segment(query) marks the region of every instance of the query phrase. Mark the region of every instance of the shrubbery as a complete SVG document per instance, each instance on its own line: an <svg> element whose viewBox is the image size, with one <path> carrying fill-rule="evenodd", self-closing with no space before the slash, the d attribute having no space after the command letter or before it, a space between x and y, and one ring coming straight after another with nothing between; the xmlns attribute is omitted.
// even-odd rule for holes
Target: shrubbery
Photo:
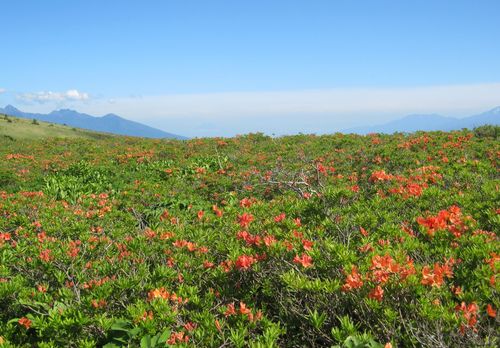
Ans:
<svg viewBox="0 0 500 348"><path fill-rule="evenodd" d="M498 346L498 290L500 210L499 145L495 128L483 128L470 131L361 136L351 135L268 137L257 133L228 139L196 139L184 142L112 137L98 140L50 140L23 143L0 139L0 342L6 346L73 347L162 347L168 345L207 347L295 347Z"/></svg>

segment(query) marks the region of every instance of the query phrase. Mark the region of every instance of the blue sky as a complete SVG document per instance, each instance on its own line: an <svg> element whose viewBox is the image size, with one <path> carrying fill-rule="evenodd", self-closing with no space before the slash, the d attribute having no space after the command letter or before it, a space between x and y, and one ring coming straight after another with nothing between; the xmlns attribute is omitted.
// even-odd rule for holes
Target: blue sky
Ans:
<svg viewBox="0 0 500 348"><path fill-rule="evenodd" d="M268 133L327 132L364 124L374 124L411 113L438 112L449 115L464 116L500 105L500 1L339 1L295 0L239 1L206 0L152 1L106 1L18 0L1 2L3 52L0 56L0 106L10 103L26 111L45 112L60 108L71 108L97 115L111 112L170 131L190 136L229 135L261 130Z"/></svg>

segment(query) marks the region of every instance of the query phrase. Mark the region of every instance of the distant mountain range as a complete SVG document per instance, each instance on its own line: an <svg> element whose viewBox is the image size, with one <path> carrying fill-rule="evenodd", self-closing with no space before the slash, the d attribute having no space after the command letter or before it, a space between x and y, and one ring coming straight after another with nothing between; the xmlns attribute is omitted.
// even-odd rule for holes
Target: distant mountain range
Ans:
<svg viewBox="0 0 500 348"><path fill-rule="evenodd" d="M100 117L93 116L68 109L63 109L54 111L48 114L30 113L21 111L11 105L8 105L4 108L0 108L0 113L17 117L31 119L36 119L42 121L66 125L100 132L104 132L121 135L154 138L187 139L186 137L170 133L136 122L128 120L114 114L110 114Z"/></svg>
<svg viewBox="0 0 500 348"><path fill-rule="evenodd" d="M4 109L0 108L0 113L22 118L35 119L42 121L66 125L100 132L104 132L121 135L155 138L188 139L185 137L170 133L136 122L128 120L114 114L110 114L100 117L93 116L68 109L63 109L54 111L48 114L28 113L19 110L11 105L7 105ZM446 117L438 114L421 114L411 115L380 125L357 127L343 130L342 133L355 133L359 134L378 133L384 133L426 131L432 131L439 130L443 131L458 130L463 128L467 128L471 129L475 127L488 124L495 125L500 125L500 106L499 106L483 113L463 118Z"/></svg>
<svg viewBox="0 0 500 348"><path fill-rule="evenodd" d="M433 131L438 130L445 131L458 130L464 128L472 129L472 128L487 124L494 125L500 125L500 106L499 106L483 113L463 118L446 117L441 115L435 114L409 115L403 118L392 121L381 125L358 127L344 130L343 133L355 133L359 134L378 133L410 132L414 132L419 130L426 131Z"/></svg>

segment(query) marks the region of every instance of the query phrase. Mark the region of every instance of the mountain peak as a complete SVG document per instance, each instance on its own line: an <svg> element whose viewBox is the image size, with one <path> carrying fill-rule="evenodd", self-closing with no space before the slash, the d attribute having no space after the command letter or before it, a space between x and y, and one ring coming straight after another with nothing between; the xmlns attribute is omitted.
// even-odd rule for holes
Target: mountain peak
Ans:
<svg viewBox="0 0 500 348"><path fill-rule="evenodd" d="M115 114L111 113L110 113L108 114L107 114L103 116L102 117L102 118L111 119L121 119L123 118Z"/></svg>
<svg viewBox="0 0 500 348"><path fill-rule="evenodd" d="M19 110L13 106L9 104L10 105L5 106L4 111L9 112L17 112L21 111Z"/></svg>
<svg viewBox="0 0 500 348"><path fill-rule="evenodd" d="M122 135L131 136L135 136L153 138L166 138L185 139L187 138L174 134L165 132L161 130L136 122L126 119L114 114L110 114L100 117L90 115L70 109L63 109L55 110L48 114L30 113L22 112L11 105L7 105L4 110L0 108L0 112L3 112L9 115L19 117L66 125L96 131Z"/></svg>

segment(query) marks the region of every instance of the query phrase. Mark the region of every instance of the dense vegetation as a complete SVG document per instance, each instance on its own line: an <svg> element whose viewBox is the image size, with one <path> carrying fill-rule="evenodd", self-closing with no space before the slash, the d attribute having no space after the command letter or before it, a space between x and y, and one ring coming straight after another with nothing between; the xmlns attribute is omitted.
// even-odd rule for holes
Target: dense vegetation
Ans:
<svg viewBox="0 0 500 348"><path fill-rule="evenodd" d="M319 347L337 345L343 347L498 346L499 268L500 195L498 127L485 127L471 131L362 136L337 134L326 136L304 135L276 138L255 134L227 139L197 139L181 142L114 137L106 139L48 139L25 141L0 138L0 346L74 347L161 347L167 345L206 347Z"/></svg>

